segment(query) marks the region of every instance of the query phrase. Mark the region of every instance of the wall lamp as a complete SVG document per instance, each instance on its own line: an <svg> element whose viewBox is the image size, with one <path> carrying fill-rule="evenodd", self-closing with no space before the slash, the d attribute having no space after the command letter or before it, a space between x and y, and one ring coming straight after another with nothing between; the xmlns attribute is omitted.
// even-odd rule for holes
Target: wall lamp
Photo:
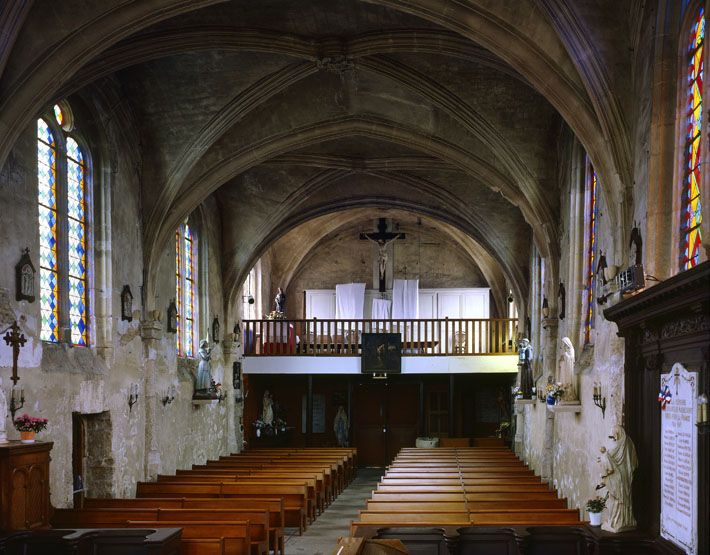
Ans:
<svg viewBox="0 0 710 555"><path fill-rule="evenodd" d="M603 418L605 418L606 401L606 397L602 397L602 388L600 382L595 382L593 388L593 398L595 406L600 408L602 412Z"/></svg>
<svg viewBox="0 0 710 555"><path fill-rule="evenodd" d="M176 396L176 388L174 384L171 384L168 388L164 393L161 399L163 406L165 406L171 403L175 400Z"/></svg>
<svg viewBox="0 0 710 555"><path fill-rule="evenodd" d="M710 429L710 421L708 418L708 397L703 393L698 396L697 401L697 421L696 425L698 425L699 433L703 434L707 433Z"/></svg>
<svg viewBox="0 0 710 555"><path fill-rule="evenodd" d="M12 420L14 421L15 413L23 407L25 402L24 388L17 388L13 387L11 391L10 406L10 411L12 416Z"/></svg>
<svg viewBox="0 0 710 555"><path fill-rule="evenodd" d="M132 410L132 406L137 403L139 397L138 384L132 383L129 388L129 394L128 398L129 412Z"/></svg>

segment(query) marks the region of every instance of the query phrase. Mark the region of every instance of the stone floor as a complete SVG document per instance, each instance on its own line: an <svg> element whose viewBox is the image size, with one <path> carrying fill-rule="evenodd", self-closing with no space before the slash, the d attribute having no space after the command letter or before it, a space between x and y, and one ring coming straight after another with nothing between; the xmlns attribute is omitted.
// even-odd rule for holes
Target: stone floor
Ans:
<svg viewBox="0 0 710 555"><path fill-rule="evenodd" d="M350 523L357 518L358 511L364 508L383 472L382 468L361 468L353 481L324 512L318 517L313 525L309 526L302 536L298 535L297 529L286 529L285 555L330 555L335 548L338 537L350 535Z"/></svg>

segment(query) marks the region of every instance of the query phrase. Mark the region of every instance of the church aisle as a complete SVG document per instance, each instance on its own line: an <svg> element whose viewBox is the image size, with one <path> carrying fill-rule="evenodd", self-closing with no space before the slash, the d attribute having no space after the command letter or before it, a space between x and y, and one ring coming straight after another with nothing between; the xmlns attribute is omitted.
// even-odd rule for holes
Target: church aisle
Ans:
<svg viewBox="0 0 710 555"><path fill-rule="evenodd" d="M285 555L330 555L336 545L338 537L350 535L350 522L358 518L358 511L365 508L366 503L384 472L382 468L360 468L354 480L307 530L299 537L297 529L287 529L288 535L285 542Z"/></svg>

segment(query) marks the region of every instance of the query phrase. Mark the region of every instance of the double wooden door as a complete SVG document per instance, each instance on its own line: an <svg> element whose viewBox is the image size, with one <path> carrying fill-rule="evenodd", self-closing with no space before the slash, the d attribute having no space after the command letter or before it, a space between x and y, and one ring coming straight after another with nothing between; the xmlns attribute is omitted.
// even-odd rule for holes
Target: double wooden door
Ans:
<svg viewBox="0 0 710 555"><path fill-rule="evenodd" d="M353 420L352 433L360 464L364 466L385 466L389 464L402 447L413 447L420 428L421 385L417 383L400 383L387 380L375 380L369 379L356 384L353 391L352 416Z"/></svg>

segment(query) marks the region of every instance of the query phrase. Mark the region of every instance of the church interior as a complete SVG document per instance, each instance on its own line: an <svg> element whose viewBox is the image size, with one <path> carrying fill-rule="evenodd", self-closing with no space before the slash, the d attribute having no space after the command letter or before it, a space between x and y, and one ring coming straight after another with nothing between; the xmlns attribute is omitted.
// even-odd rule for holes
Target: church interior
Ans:
<svg viewBox="0 0 710 555"><path fill-rule="evenodd" d="M703 97L705 0L99 0L9 0L0 4L0 368L0 553L296 554L301 553L710 554L710 426L707 413L710 352L710 153Z"/></svg>

